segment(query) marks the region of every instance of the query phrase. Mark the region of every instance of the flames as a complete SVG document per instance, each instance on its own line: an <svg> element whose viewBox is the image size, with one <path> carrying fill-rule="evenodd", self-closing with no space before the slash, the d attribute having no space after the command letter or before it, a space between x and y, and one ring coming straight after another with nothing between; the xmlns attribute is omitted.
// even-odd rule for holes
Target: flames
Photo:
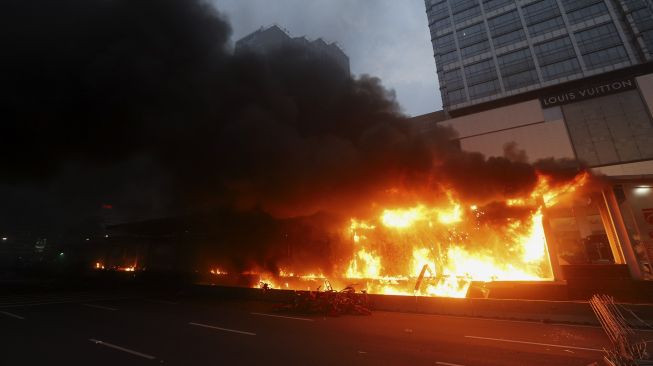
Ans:
<svg viewBox="0 0 653 366"><path fill-rule="evenodd" d="M299 273L289 267L281 269L276 273L255 270L247 273L259 277L258 286L266 288L297 289L314 289L318 286L330 287L331 283L344 286L352 285L372 293L433 296L465 297L472 283L483 283L495 281L551 281L553 276L544 230L543 219L546 208L570 197L589 180L589 174L581 173L573 179L562 184L545 175L539 175L537 184L529 195L484 204L464 202L457 198L454 190L446 191L444 197L436 201L424 201L404 206L380 208L371 218L352 217L343 232L348 253L331 268L317 270L313 273ZM227 273L214 268L212 274Z"/></svg>
<svg viewBox="0 0 653 366"><path fill-rule="evenodd" d="M502 207L506 213L518 213L514 216L491 214L475 204L466 207L454 198L454 192L447 192L446 203L436 206L419 204L409 207L383 210L379 218L366 221L352 218L349 233L356 248L345 273L346 278L373 280L365 283L372 292L428 295L433 296L464 297L473 281L483 282L500 281L544 281L553 279L543 224L543 209L553 205L585 184L589 178L588 173L582 173L567 183L553 187L549 177L541 175L536 187L529 196L489 204L488 208Z"/></svg>

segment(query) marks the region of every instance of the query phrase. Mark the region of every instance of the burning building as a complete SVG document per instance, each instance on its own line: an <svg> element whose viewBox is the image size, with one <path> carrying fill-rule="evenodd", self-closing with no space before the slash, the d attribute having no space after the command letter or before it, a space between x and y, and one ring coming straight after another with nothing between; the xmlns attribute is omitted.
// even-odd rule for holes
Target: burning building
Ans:
<svg viewBox="0 0 653 366"><path fill-rule="evenodd" d="M444 111L413 118L414 123L425 132L436 126L449 126L458 132L457 140L463 150L491 156L508 156L519 161L530 162L551 158L582 162L592 174L602 176L605 186L591 194L578 194L573 198L543 210L543 220L554 279L568 282L580 298L583 291L589 292L598 277L612 291L625 291L631 280L644 281L653 280L653 222L650 214L653 203L653 72L650 43L651 23L642 19L650 19L653 9L650 2L639 2L635 5L624 2L595 1L590 3L545 1L519 4L507 1L493 3L481 2L425 1L443 99Z"/></svg>

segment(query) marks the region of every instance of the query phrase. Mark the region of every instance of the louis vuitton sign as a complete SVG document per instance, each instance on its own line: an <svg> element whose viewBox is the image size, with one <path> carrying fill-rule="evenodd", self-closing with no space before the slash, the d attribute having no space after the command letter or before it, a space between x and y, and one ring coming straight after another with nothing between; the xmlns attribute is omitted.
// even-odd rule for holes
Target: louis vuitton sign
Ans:
<svg viewBox="0 0 653 366"><path fill-rule="evenodd" d="M592 86L575 89L540 97L540 100L542 108L547 108L602 96L616 93L637 88L634 78L626 78L628 79L615 80Z"/></svg>

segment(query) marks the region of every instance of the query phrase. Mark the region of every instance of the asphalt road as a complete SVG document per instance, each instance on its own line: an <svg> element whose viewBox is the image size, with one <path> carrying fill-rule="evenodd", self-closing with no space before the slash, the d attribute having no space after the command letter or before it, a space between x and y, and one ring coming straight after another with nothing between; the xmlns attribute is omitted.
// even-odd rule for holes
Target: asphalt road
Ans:
<svg viewBox="0 0 653 366"><path fill-rule="evenodd" d="M115 293L55 293L35 295L0 295L0 365L311 365L450 365L588 365L601 359L601 348L608 346L608 340L600 328L536 323L383 312L375 312L370 316L347 316L331 318L271 313L271 304L213 300L152 294Z"/></svg>

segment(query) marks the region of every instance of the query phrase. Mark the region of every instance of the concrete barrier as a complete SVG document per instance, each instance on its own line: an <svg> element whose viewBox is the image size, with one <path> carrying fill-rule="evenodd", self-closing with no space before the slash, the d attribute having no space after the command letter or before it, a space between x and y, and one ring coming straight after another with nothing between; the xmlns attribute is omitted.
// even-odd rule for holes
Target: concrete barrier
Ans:
<svg viewBox="0 0 653 366"><path fill-rule="evenodd" d="M415 313L512 320L591 325L599 325L597 320L589 304L583 301L560 301L530 300L451 298L408 296L383 295L369 294L368 297L374 310ZM250 288L202 285L196 285L193 290L194 294L224 299L258 301L278 303L288 301L302 291L282 290L266 290ZM653 324L653 304L621 304L627 309L649 324ZM645 323L639 327L646 328Z"/></svg>

